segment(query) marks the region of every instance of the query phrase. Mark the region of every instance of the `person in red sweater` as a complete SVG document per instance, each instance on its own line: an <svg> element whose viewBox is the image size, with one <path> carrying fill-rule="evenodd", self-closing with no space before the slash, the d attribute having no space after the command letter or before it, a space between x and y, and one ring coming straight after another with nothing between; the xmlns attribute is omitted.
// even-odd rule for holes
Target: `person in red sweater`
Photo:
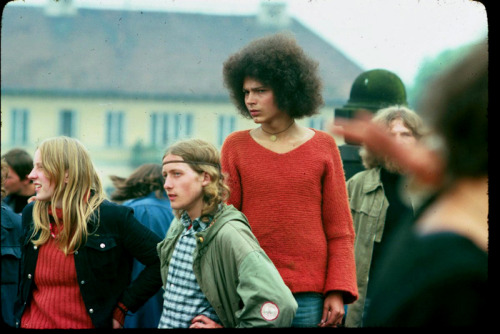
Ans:
<svg viewBox="0 0 500 334"><path fill-rule="evenodd" d="M325 132L299 125L294 120L316 114L323 101L320 91L322 86L317 70L317 63L308 57L292 37L285 34L274 34L254 41L227 59L223 67L224 84L228 88L232 100L243 117L251 119L260 126L253 129L234 132L227 137L221 150L222 168L227 175L231 193L228 203L233 205L247 216L253 232L279 271L298 303L298 308L292 327L331 327L341 325L344 314L344 305L354 302L358 297L353 244L355 236L348 201L343 169L338 148L333 137Z"/></svg>
<svg viewBox="0 0 500 334"><path fill-rule="evenodd" d="M112 203L105 199L101 181L84 146L76 139L62 136L44 140L35 152L33 169L28 176L35 186L35 200L24 208L22 216L23 236L19 294L15 309L16 327L36 329L122 328L127 310L134 312L161 288L160 264L156 246L162 239L134 218L132 209ZM136 257L145 267L138 278L131 282L132 261Z"/></svg>

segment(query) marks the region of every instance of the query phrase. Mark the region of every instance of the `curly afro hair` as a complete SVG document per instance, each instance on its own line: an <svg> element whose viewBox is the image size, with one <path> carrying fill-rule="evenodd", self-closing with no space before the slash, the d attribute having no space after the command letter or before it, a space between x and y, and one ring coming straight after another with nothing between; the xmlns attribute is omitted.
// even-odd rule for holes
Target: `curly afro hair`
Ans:
<svg viewBox="0 0 500 334"><path fill-rule="evenodd" d="M245 104L243 85L244 79L248 77L258 81L272 89L277 107L288 114L293 120L317 114L319 109L324 103L321 92L322 88L322 83L317 71L318 63L306 55L291 34L279 33L273 35L254 40L238 52L230 56L223 64L223 70L224 84L228 89L233 102L244 117L250 119L250 115Z"/></svg>

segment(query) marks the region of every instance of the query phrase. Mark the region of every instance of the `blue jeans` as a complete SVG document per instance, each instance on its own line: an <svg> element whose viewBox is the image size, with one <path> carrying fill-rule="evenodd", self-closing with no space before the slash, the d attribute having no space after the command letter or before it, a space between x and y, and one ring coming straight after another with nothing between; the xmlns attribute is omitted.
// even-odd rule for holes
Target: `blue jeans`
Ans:
<svg viewBox="0 0 500 334"><path fill-rule="evenodd" d="M317 327L321 320L323 309L323 303L324 299L322 295L318 293L298 293L294 295L295 299L297 302L298 306L295 317L292 323L291 327Z"/></svg>

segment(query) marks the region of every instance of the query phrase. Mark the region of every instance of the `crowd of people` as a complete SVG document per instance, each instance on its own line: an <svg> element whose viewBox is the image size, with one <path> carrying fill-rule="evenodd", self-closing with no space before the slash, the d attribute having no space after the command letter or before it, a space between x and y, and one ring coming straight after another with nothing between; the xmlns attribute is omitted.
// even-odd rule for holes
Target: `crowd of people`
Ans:
<svg viewBox="0 0 500 334"><path fill-rule="evenodd" d="M444 70L428 88L415 111L400 105L386 107L369 116L362 114L356 119L341 119L327 132L301 126L296 120L316 114L323 103L317 62L307 55L291 35L281 33L257 39L228 57L223 66L223 81L240 116L253 120L255 128L233 132L226 139L220 151L202 139L186 139L172 144L156 162L139 166L129 177L110 176L115 189L108 199L87 148L77 139L63 136L45 139L32 154L17 148L2 155L2 326L32 329L139 328L356 327L482 326L490 323L488 268L489 221L487 116L488 100L488 61L487 42L478 45L465 58ZM365 169L346 180L336 139L337 134L363 147L360 153Z"/></svg>

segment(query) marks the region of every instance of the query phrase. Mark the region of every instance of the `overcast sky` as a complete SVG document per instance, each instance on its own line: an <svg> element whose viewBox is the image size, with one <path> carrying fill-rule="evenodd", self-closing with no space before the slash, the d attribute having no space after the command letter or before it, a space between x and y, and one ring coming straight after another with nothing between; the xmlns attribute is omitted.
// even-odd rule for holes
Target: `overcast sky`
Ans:
<svg viewBox="0 0 500 334"><path fill-rule="evenodd" d="M260 2L288 3L288 13L303 24L317 33L366 70L377 68L383 68L394 72L399 75L406 85L411 85L424 59L435 56L444 50L457 47L475 41L486 36L488 32L487 17L487 10L480 2L469 0L73 0L76 6L91 7L192 12L216 14L249 15L257 14ZM40 4L53 0L25 0L16 2L23 5Z"/></svg>

